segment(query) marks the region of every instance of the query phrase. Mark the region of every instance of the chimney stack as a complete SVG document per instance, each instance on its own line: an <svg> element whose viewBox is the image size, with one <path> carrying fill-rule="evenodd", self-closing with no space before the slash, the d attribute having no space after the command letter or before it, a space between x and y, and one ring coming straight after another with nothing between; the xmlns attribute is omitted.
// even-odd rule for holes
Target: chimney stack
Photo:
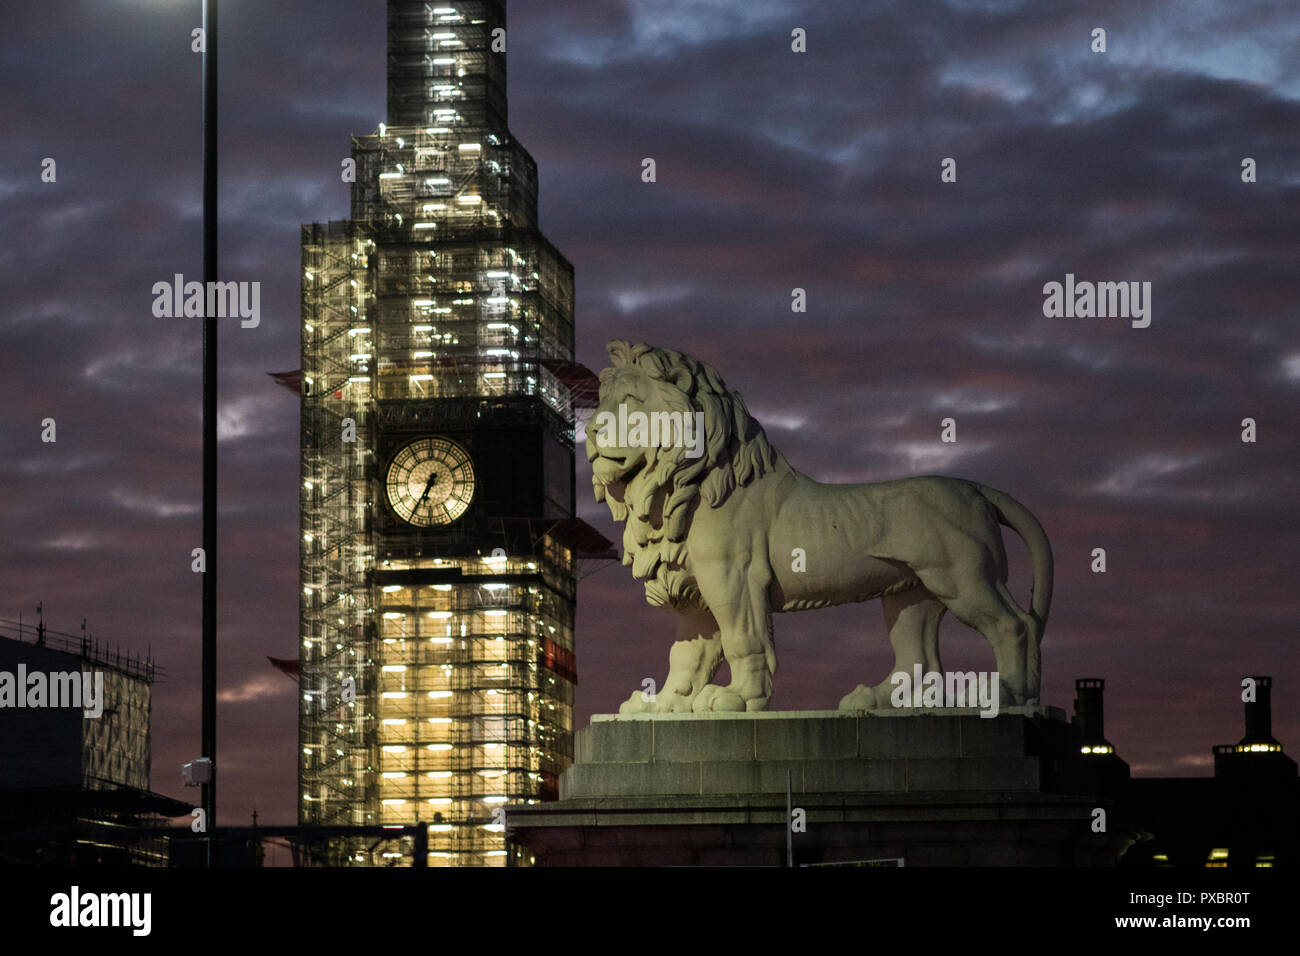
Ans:
<svg viewBox="0 0 1300 956"><path fill-rule="evenodd" d="M1255 701L1244 703L1245 715L1245 729L1246 735L1240 743L1275 743L1271 734L1271 676L1252 676L1251 679L1255 681Z"/></svg>
<svg viewBox="0 0 1300 956"><path fill-rule="evenodd" d="M1105 738L1104 729L1104 678L1081 678L1076 680L1076 689L1075 712L1073 722L1080 735L1083 753L1113 753L1113 748Z"/></svg>
<svg viewBox="0 0 1300 956"><path fill-rule="evenodd" d="M1250 675L1247 679L1254 681L1254 701L1245 701L1245 736L1235 745L1218 745L1213 748L1216 778L1222 778L1257 782L1272 779L1292 779L1297 775L1296 763L1283 753L1283 746L1272 736L1271 717L1271 676Z"/></svg>

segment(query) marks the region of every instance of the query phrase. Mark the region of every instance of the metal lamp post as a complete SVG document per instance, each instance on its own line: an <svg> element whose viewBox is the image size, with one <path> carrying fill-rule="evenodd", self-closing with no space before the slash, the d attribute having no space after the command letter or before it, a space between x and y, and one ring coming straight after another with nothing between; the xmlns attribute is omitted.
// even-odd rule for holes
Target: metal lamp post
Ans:
<svg viewBox="0 0 1300 956"><path fill-rule="evenodd" d="M216 822L216 667L217 549L217 397L218 343L216 318L213 314L211 297L205 296L206 304L202 336L202 383L203 452L202 475L202 544L205 561L202 588L202 696L201 755L209 761L210 776L201 789L201 800L208 830L206 865L213 865L213 838ZM218 279L218 206L217 151L218 111L218 0L202 0L203 51L202 56L203 140L203 275L205 291Z"/></svg>

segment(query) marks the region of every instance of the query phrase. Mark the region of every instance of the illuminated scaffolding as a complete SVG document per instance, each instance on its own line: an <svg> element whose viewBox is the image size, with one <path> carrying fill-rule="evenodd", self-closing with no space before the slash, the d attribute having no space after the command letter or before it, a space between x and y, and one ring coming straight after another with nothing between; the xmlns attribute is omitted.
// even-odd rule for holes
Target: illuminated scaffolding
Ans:
<svg viewBox="0 0 1300 956"><path fill-rule="evenodd" d="M573 269L537 230L537 165L506 128L503 2L389 2L388 124L351 144L355 173L350 220L302 227L302 388L300 734L300 823L315 825L429 825L430 865L500 865L529 861L504 841L501 810L556 796L558 776L572 762L575 580L585 544L572 516L573 405L570 390L553 371L573 364ZM419 535L398 533L385 511L380 473L395 440L425 422L532 428L563 453L546 458L548 469L567 468L567 491L525 496L514 506ZM407 849L395 841L340 840L330 862L364 864L399 862Z"/></svg>
<svg viewBox="0 0 1300 956"><path fill-rule="evenodd" d="M188 815L193 805L151 792L151 732L152 684L165 676L150 657L138 657L101 643L83 630L79 636L45 628L43 614L37 627L0 619L0 671L76 675L78 681L102 681L102 689L93 683L100 713L84 717L80 684L72 688L73 707L0 708L0 856L8 865L81 866L168 865L168 843L159 829L171 816ZM57 682L50 678L51 696Z"/></svg>

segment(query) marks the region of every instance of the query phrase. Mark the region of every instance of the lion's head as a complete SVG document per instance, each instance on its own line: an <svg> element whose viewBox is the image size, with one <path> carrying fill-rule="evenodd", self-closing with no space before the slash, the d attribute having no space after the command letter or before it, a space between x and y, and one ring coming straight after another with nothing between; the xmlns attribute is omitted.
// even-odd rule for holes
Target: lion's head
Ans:
<svg viewBox="0 0 1300 956"><path fill-rule="evenodd" d="M599 403L587 428L586 447L593 469L595 499L607 502L614 520L625 523L623 564L632 566L635 579L644 581L650 604L701 605L687 553L687 539L693 517L701 502L712 509L721 506L733 492L785 464L783 456L770 445L760 424L750 416L740 395L727 388L713 368L681 352L615 340L607 345L612 365L600 373Z"/></svg>

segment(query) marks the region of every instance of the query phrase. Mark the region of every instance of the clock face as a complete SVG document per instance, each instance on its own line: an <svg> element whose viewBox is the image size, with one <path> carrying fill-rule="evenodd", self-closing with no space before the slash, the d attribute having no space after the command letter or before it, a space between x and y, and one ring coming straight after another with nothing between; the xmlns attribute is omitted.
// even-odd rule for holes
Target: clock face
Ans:
<svg viewBox="0 0 1300 956"><path fill-rule="evenodd" d="M402 447L393 458L387 469L386 483L388 502L396 514L408 524L419 527L432 527L449 525L464 514L472 501L475 488L475 477L469 453L459 444L444 438L431 437L416 440Z"/></svg>

